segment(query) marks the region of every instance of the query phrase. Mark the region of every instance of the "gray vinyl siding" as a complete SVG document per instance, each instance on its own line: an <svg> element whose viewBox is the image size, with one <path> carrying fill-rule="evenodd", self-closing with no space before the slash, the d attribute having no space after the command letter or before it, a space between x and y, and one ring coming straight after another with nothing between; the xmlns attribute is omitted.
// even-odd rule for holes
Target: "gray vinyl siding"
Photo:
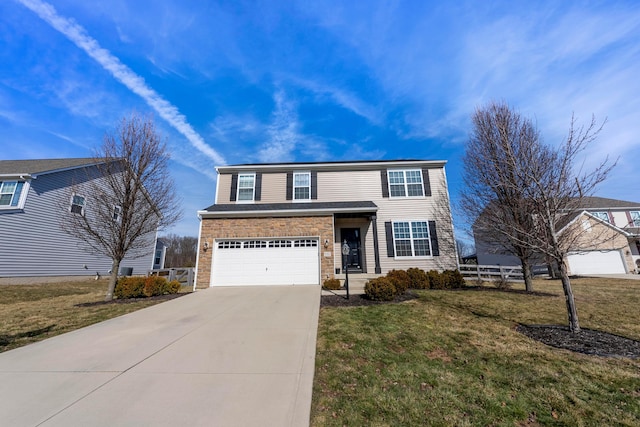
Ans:
<svg viewBox="0 0 640 427"><path fill-rule="evenodd" d="M82 189L82 183L74 181L80 175L72 170L43 175L32 180L23 211L0 212L0 277L59 276L73 276L94 275L98 272L105 276L111 268L111 260L104 256L91 254L82 242L62 231L60 224L65 209L69 209L71 189L70 185L73 181ZM121 267L133 267L133 274L145 274L152 267L156 235L148 235L149 251L139 258L135 259L128 257L122 261ZM89 194L83 194L81 190L77 192L87 197L86 209L91 210Z"/></svg>

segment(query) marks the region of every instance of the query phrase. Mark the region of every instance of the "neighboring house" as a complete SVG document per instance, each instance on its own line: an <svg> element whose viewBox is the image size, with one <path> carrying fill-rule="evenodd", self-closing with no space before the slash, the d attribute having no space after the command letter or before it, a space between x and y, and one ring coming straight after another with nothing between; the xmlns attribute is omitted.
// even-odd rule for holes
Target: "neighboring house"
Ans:
<svg viewBox="0 0 640 427"><path fill-rule="evenodd" d="M197 288L221 285L300 284L317 284L342 272L346 263L350 273L384 274L390 270L417 267L427 270L457 269L457 262L444 161L398 160L387 161L251 164L217 167L218 174L215 204L199 212L200 224L197 264ZM349 246L348 255L342 255L342 248L345 243Z"/></svg>
<svg viewBox="0 0 640 427"><path fill-rule="evenodd" d="M90 179L90 175L96 176L96 163L94 159L82 158L65 159L25 160L0 160L0 277L60 276L107 275L113 262L105 256L90 253L84 243L61 230L61 223L67 214L82 215L91 211L91 195L83 191ZM135 259L126 256L121 264L121 268L133 268L133 274L144 274L152 268L156 235L148 236L149 246L148 254ZM118 220L118 207L114 207L114 220Z"/></svg>
<svg viewBox="0 0 640 427"><path fill-rule="evenodd" d="M575 275L640 273L640 203L597 197L585 197L580 208L561 225L561 232L572 232L579 233L579 237L566 260L569 273ZM518 257L501 253L500 249L483 239L481 235L474 233L478 259L478 263L484 265L520 265Z"/></svg>
<svg viewBox="0 0 640 427"><path fill-rule="evenodd" d="M154 270L160 269L164 269L167 247L163 240L157 238L155 249L153 265Z"/></svg>

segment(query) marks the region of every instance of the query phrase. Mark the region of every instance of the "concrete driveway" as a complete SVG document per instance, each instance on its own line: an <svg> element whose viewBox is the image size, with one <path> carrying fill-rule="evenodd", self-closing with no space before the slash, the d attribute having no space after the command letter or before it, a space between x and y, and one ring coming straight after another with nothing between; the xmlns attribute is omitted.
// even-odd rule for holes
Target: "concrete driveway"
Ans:
<svg viewBox="0 0 640 427"><path fill-rule="evenodd" d="M10 426L307 426L309 422L320 293L320 286L271 286L259 287L212 288L34 344L0 354L0 424Z"/></svg>

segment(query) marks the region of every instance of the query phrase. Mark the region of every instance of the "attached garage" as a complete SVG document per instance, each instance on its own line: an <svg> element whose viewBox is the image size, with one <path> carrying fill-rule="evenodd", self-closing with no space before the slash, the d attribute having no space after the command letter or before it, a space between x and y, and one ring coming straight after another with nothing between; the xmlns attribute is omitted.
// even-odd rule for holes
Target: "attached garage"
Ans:
<svg viewBox="0 0 640 427"><path fill-rule="evenodd" d="M216 240L214 250L211 277L211 286L241 286L264 285L318 285L320 280L319 240L314 238L296 238L264 239L253 238L244 240L235 239Z"/></svg>
<svg viewBox="0 0 640 427"><path fill-rule="evenodd" d="M607 274L625 274L626 270L621 252L617 250L603 252L601 251L592 251L568 254L567 258L571 275Z"/></svg>

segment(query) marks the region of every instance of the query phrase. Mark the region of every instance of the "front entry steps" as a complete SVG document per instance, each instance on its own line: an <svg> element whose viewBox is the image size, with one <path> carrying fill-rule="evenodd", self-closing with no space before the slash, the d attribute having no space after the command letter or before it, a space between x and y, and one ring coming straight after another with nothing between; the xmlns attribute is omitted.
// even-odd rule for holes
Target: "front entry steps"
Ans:
<svg viewBox="0 0 640 427"><path fill-rule="evenodd" d="M366 282L371 279L383 276L385 276L381 274L361 273L352 273L350 270L349 277L349 289L351 295L357 295L364 294L364 290ZM333 277L340 280L342 287L340 290L330 291L326 290L322 290L322 295L346 295L346 290L344 286L346 275L344 274L337 274Z"/></svg>

